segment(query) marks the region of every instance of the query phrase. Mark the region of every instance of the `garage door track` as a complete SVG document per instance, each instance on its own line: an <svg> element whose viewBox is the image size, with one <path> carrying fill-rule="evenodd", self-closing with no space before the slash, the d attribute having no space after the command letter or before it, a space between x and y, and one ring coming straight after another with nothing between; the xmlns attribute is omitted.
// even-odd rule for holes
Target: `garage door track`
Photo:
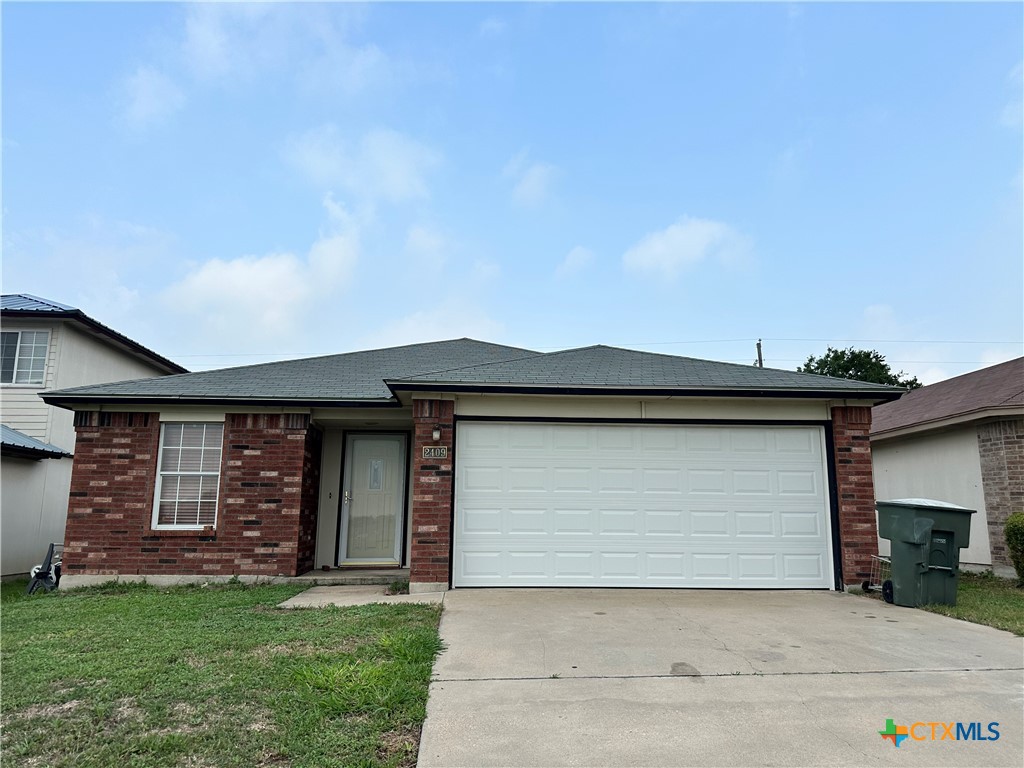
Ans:
<svg viewBox="0 0 1024 768"><path fill-rule="evenodd" d="M1020 765L1024 754L1021 719L1024 702L1024 639L997 630L857 596L821 591L743 591L555 589L456 590L447 594L440 632L447 647L437 661L420 749L419 766L661 766L820 765ZM920 724L898 747L879 733L889 728ZM991 738L993 722L999 739L954 739L957 721Z"/></svg>

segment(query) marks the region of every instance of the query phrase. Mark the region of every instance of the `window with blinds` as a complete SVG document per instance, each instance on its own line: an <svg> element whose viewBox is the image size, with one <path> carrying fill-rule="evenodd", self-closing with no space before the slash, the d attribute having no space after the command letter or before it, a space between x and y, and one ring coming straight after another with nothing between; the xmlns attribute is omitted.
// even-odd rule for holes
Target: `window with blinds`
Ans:
<svg viewBox="0 0 1024 768"><path fill-rule="evenodd" d="M223 423L164 423L161 428L159 464L153 526L157 528L196 529L216 525L217 507L223 436Z"/></svg>

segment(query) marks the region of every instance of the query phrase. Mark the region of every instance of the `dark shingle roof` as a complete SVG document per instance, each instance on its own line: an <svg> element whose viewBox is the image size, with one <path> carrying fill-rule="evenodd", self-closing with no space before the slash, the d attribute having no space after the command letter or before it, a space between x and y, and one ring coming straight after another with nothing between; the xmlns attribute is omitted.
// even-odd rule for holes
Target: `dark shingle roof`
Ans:
<svg viewBox="0 0 1024 768"><path fill-rule="evenodd" d="M445 368L468 366L540 354L529 350L466 339L453 340L199 372L179 375L86 386L43 394L46 402L59 403L71 397L81 400L85 397L146 399L259 400L282 400L308 402L329 402L366 400L391 401L394 397L384 380L427 374Z"/></svg>
<svg viewBox="0 0 1024 768"><path fill-rule="evenodd" d="M543 354L534 351L465 339L454 340L225 369L62 390L42 395L48 403L128 401L142 402L277 403L330 404L356 402L395 403L394 391L463 390L522 392L656 392L710 396L728 394L898 398L903 389L807 374L599 346Z"/></svg>
<svg viewBox="0 0 1024 768"><path fill-rule="evenodd" d="M68 320L76 322L90 331L111 341L118 347L146 360L150 364L162 369L168 373L185 373L187 369L147 348L139 343L106 326L85 314L82 310L53 301L28 294L5 294L0 297L0 314L5 318L44 318L50 320Z"/></svg>
<svg viewBox="0 0 1024 768"><path fill-rule="evenodd" d="M413 383L487 385L518 387L550 387L571 388L707 390L753 391L776 390L846 393L868 393L892 396L903 391L883 385L782 370L718 362L597 345L502 362L485 364L468 368L450 369L391 382L400 389Z"/></svg>
<svg viewBox="0 0 1024 768"><path fill-rule="evenodd" d="M1024 356L1010 361L966 374L911 391L896 402L877 406L873 409L871 435L882 433L974 414L981 418L994 409L1019 409L1024 415Z"/></svg>
<svg viewBox="0 0 1024 768"><path fill-rule="evenodd" d="M6 425L0 425L0 449L4 455L8 455L34 459L66 457L72 455L59 448L31 437Z"/></svg>

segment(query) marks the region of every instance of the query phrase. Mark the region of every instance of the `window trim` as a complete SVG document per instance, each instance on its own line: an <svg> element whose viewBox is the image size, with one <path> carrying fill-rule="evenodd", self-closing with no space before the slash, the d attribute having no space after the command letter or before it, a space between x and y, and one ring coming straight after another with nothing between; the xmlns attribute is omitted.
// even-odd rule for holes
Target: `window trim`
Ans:
<svg viewBox="0 0 1024 768"><path fill-rule="evenodd" d="M156 469L156 477L151 520L151 531L202 531L208 528L216 529L219 518L219 503L225 453L224 448L224 421L161 421L160 425ZM216 426L221 428L220 462L216 472L163 472L162 465L165 437L165 429L166 425L175 425L190 426L201 425L205 427ZM165 475L178 477L182 476L217 477L215 503L213 524L168 524L159 522L159 517L162 486Z"/></svg>
<svg viewBox="0 0 1024 768"><path fill-rule="evenodd" d="M53 338L52 329L43 327L26 327L14 329L3 328L3 333L16 333L18 337L15 351L14 366L11 382L0 382L0 386L5 387L37 388L45 387L51 350L51 343ZM20 382L16 381L18 374L18 365L21 355L23 333L46 333L46 353L43 359L43 365L40 381Z"/></svg>

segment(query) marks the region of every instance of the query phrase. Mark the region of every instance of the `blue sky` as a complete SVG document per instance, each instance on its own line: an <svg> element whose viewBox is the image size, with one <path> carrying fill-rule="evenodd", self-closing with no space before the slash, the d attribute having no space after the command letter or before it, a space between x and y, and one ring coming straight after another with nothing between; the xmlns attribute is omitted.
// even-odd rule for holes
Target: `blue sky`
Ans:
<svg viewBox="0 0 1024 768"><path fill-rule="evenodd" d="M764 338L766 365L789 369L830 345L874 348L927 383L1023 354L1024 244L1022 237L1022 8L1021 4L324 4L4 4L2 9L3 163L3 291L32 293L73 305L190 368L199 369L462 336L546 350L601 343L736 362L752 362L756 338Z"/></svg>

